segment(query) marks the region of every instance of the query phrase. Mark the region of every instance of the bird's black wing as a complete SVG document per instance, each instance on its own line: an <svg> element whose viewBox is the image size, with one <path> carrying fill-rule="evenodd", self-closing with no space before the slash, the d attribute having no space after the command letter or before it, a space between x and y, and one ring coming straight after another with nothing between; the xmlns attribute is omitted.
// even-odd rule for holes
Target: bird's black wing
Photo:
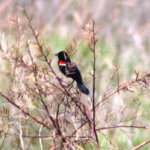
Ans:
<svg viewBox="0 0 150 150"><path fill-rule="evenodd" d="M71 78L75 80L76 80L77 83L82 83L82 77L80 72L78 68L75 63L71 62L72 63L68 62L65 70L66 74L66 76Z"/></svg>

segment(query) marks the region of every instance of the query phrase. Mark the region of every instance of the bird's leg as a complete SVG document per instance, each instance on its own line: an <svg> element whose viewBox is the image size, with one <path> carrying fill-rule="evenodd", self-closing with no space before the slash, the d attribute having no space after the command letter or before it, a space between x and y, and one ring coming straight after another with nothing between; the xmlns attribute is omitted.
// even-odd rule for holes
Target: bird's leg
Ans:
<svg viewBox="0 0 150 150"><path fill-rule="evenodd" d="M69 88L70 87L71 88L74 82L74 79L67 87Z"/></svg>

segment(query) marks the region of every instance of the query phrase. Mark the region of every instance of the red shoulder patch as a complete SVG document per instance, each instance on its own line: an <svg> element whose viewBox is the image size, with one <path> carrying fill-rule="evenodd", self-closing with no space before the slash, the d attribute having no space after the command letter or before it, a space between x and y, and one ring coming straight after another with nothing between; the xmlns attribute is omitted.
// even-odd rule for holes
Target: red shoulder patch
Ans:
<svg viewBox="0 0 150 150"><path fill-rule="evenodd" d="M58 63L60 65L66 65L66 62L60 60Z"/></svg>

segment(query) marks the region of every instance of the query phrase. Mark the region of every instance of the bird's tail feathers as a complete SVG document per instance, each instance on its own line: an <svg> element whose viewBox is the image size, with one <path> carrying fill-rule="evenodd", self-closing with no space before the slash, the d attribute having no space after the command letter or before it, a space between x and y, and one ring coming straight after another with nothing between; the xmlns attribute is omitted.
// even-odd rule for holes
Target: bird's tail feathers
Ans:
<svg viewBox="0 0 150 150"><path fill-rule="evenodd" d="M77 85L80 91L85 94L88 95L90 93L87 87L82 83L77 83Z"/></svg>

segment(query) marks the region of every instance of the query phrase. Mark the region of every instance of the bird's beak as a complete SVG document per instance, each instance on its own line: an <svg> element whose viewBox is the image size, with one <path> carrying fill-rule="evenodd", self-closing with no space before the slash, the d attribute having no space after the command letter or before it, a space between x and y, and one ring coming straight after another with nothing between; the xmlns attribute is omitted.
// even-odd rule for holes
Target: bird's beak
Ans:
<svg viewBox="0 0 150 150"><path fill-rule="evenodd" d="M58 53L55 53L55 56L58 56Z"/></svg>

